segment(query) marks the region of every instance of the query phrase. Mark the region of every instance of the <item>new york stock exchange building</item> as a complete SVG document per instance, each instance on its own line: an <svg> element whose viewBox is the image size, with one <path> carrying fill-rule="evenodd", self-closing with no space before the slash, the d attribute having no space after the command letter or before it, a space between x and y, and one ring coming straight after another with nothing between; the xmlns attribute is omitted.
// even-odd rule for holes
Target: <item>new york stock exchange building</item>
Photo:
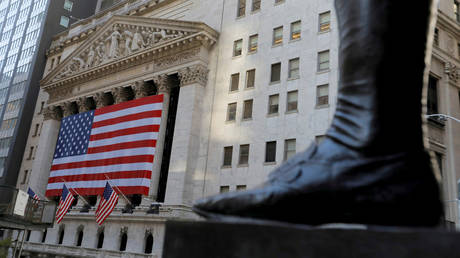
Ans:
<svg viewBox="0 0 460 258"><path fill-rule="evenodd" d="M301 0L230 0L130 0L119 1L88 18L75 23L66 31L55 36L47 52L47 62L19 178L18 188L28 187L51 200L59 200L64 183L78 197L61 222L48 230L27 232L23 254L34 257L161 257L165 221L172 219L199 219L191 210L194 200L221 192L242 190L255 187L263 182L271 171L297 152L304 151L312 141L322 140L334 113L338 77L337 64L338 38L332 0L305 1ZM114 210L101 226L96 223L95 212L107 181L121 194ZM78 135L84 129L62 124L84 114L93 115L92 130L112 127L96 135L91 134L88 147ZM154 105L144 110L135 109L148 100L154 100ZM111 144L111 138L128 139L125 143ZM105 121L96 121L98 116L109 116ZM86 160L76 161L75 157L84 155ZM59 145L58 137L70 146ZM67 131L69 140L64 139L64 126ZM70 159L68 168L61 163ZM152 123L143 123L153 116ZM123 112L131 112L131 118Z"/></svg>

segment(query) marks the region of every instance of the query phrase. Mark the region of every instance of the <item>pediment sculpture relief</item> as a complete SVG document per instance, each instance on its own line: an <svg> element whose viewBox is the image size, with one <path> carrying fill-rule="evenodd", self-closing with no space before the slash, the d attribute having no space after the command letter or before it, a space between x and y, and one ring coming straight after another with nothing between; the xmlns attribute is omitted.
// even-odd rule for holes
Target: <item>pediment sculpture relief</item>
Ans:
<svg viewBox="0 0 460 258"><path fill-rule="evenodd" d="M114 24L112 28L95 41L83 52L73 57L69 64L52 80L55 81L76 74L107 62L127 56L144 49L152 47L173 39L184 36L187 32L157 28L130 25Z"/></svg>

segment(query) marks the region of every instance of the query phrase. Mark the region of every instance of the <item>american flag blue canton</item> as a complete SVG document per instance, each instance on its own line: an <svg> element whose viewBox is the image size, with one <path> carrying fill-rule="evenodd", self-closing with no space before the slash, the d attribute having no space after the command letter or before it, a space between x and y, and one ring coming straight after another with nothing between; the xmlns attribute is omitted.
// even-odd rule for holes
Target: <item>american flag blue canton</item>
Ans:
<svg viewBox="0 0 460 258"><path fill-rule="evenodd" d="M111 186L107 183L103 193L103 197L105 200L109 200L110 197L113 191L114 191L112 187L109 187Z"/></svg>
<svg viewBox="0 0 460 258"><path fill-rule="evenodd" d="M94 115L94 111L87 111L89 112L82 113L75 115L69 116L62 119L61 126L59 133L58 140L55 151L54 158L59 158L71 156L78 155L86 154L88 147L90 136Z"/></svg>

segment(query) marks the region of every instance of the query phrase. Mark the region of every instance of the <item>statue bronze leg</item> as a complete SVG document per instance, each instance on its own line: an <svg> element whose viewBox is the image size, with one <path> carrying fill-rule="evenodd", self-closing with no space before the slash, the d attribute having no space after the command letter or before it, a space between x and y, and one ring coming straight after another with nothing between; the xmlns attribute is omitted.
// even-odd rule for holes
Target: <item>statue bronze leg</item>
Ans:
<svg viewBox="0 0 460 258"><path fill-rule="evenodd" d="M319 145L313 145L303 153L298 154L270 174L269 179L263 187L243 192L232 192L200 200L194 205L194 211L205 217L219 219L231 216L282 221L312 225L337 222L388 225L433 226L440 222L443 212L437 181L434 177L429 157L424 148L422 126L422 95L425 51L430 13L431 0L417 0L417 11L414 11L413 1L390 0L335 0L340 39L339 56L340 75L336 113L324 141Z"/></svg>

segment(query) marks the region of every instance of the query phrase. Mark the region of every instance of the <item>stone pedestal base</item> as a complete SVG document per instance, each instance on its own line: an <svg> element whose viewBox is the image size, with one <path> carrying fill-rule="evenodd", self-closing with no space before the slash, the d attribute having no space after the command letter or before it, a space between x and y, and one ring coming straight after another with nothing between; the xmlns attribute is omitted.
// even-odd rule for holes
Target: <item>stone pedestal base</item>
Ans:
<svg viewBox="0 0 460 258"><path fill-rule="evenodd" d="M167 221L166 226L163 254L163 258L195 257L204 258L277 258L284 257L295 258L299 257L312 258L359 258L363 257L384 258L431 258L460 257L460 233L449 232L438 229L396 228L385 227L367 228L363 226L355 227L347 225L340 227L323 228L278 224L263 223L251 224L203 222L189 222Z"/></svg>

